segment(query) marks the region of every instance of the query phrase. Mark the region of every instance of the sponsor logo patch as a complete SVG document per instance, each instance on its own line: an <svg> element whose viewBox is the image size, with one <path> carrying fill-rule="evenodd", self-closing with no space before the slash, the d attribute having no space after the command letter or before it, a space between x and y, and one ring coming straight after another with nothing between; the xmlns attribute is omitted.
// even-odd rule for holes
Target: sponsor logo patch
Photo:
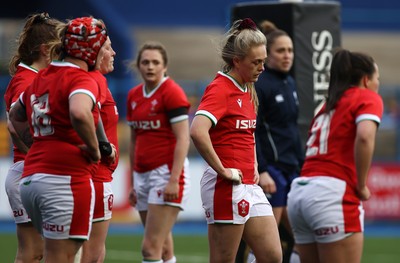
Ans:
<svg viewBox="0 0 400 263"><path fill-rule="evenodd" d="M254 119L252 120L236 120L236 127L234 128L239 129L255 129L256 127L256 120Z"/></svg>
<svg viewBox="0 0 400 263"><path fill-rule="evenodd" d="M48 224L50 223L43 222L42 226L44 231L45 230L51 232L64 232L64 226L62 225Z"/></svg>
<svg viewBox="0 0 400 263"><path fill-rule="evenodd" d="M108 199L108 207L109 211L112 211L113 205L114 196L112 195L110 195Z"/></svg>
<svg viewBox="0 0 400 263"><path fill-rule="evenodd" d="M24 211L21 209L19 210L15 210L14 209L13 214L15 218L17 217L20 217L24 215Z"/></svg>
<svg viewBox="0 0 400 263"><path fill-rule="evenodd" d="M328 227L320 228L316 230L314 230L314 233L318 236L326 236L338 233L339 232L339 228L338 226L334 226L332 227Z"/></svg>

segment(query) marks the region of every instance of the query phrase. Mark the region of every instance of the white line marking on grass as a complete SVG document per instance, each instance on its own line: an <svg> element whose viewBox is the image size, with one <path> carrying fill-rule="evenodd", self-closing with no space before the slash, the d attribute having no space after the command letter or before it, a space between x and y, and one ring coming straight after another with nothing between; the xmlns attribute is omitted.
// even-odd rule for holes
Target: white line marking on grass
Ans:
<svg viewBox="0 0 400 263"><path fill-rule="evenodd" d="M108 250L110 249L106 250L106 259L111 260L128 261L132 262L132 260L140 260L138 261L139 263L142 258L141 253L133 251L119 250ZM208 261L208 257L191 255L185 254L176 254L177 260L179 262L203 263L209 262Z"/></svg>

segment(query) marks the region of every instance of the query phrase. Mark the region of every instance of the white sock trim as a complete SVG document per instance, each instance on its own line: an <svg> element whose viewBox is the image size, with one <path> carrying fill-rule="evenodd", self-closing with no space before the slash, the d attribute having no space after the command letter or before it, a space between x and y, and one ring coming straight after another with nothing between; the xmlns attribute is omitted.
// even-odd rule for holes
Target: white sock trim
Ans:
<svg viewBox="0 0 400 263"><path fill-rule="evenodd" d="M174 256L170 259L162 262L165 263L176 263L176 257Z"/></svg>

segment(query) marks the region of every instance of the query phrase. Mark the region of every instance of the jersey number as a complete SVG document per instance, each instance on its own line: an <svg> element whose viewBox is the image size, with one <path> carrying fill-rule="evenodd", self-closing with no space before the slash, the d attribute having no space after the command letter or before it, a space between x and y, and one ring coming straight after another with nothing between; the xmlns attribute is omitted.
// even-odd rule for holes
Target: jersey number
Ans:
<svg viewBox="0 0 400 263"><path fill-rule="evenodd" d="M330 127L330 124L334 110L327 113L322 114L315 119L312 127L311 128L311 134L306 144L307 147L306 154L307 157L312 156L319 154L326 154L328 151L328 139Z"/></svg>
<svg viewBox="0 0 400 263"><path fill-rule="evenodd" d="M34 130L34 135L35 137L40 136L46 136L50 135L54 133L54 129L51 125L51 118L46 114L50 111L50 106L48 102L48 94L45 94L38 98L33 94L32 94L30 100L31 98L32 114L32 126Z"/></svg>

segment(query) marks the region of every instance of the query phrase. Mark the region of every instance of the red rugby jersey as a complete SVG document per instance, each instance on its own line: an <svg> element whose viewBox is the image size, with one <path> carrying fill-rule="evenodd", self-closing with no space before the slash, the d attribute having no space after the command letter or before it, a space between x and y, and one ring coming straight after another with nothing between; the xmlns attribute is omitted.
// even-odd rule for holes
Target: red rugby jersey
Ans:
<svg viewBox="0 0 400 263"><path fill-rule="evenodd" d="M212 144L224 167L240 169L243 174L243 184L254 184L255 153L254 148L255 146L254 133L256 126L256 116L255 109L250 94L247 89L242 87L232 78L228 75L219 71L214 80L207 86L197 111L195 115L205 115L212 121L213 125L209 132Z"/></svg>
<svg viewBox="0 0 400 263"><path fill-rule="evenodd" d="M354 149L357 125L360 121L367 120L372 120L379 124L383 113L383 103L381 97L377 93L370 90L356 87L352 87L345 92L342 97L337 103L336 108L328 114L324 112L325 104L313 119L310 128L306 152L306 158L301 173L302 176L315 176L328 175L346 181L354 190L357 183L357 178L355 166Z"/></svg>
<svg viewBox="0 0 400 263"><path fill-rule="evenodd" d="M166 77L156 88L149 93L147 93L143 84L138 85L129 91L127 101L127 120L129 125L135 129L136 140L135 151L134 170L138 172L146 172L165 164L172 166L176 139L171 127L171 123L177 122L188 119L187 111L183 114L169 118L168 113L175 109L184 108L189 109L190 105L182 88L170 78Z"/></svg>
<svg viewBox="0 0 400 263"><path fill-rule="evenodd" d="M8 86L4 95L7 114L11 108L18 99L22 92L24 92L26 89L33 81L36 77L38 72L37 70L23 63L19 63L17 70L15 74L12 78ZM25 159L25 154L19 151L17 147L13 145L14 157L14 163Z"/></svg>
<svg viewBox="0 0 400 263"><path fill-rule="evenodd" d="M116 104L114 100L110 90L108 88L107 80L102 73L96 70L88 73L95 79L99 86L100 96L100 113L106 135L109 141L114 144L117 150L117 157L114 164L109 163L102 160L99 165L98 171L93 177L93 181L104 182L112 182L112 174L118 165L119 157L118 145L117 128L119 116Z"/></svg>
<svg viewBox="0 0 400 263"><path fill-rule="evenodd" d="M90 164L83 154L78 146L84 143L73 128L70 120L69 107L69 98L76 93L84 93L91 97L95 105L98 97L98 85L88 73L77 66L67 62L53 62L45 69L40 71L37 77L33 82L20 97L21 102L26 106L27 115L34 141L26 157L25 162L23 177L39 172L59 175L86 176L91 176L97 169L97 165ZM97 125L98 117L95 113L95 106L94 109L94 121L93 125Z"/></svg>

